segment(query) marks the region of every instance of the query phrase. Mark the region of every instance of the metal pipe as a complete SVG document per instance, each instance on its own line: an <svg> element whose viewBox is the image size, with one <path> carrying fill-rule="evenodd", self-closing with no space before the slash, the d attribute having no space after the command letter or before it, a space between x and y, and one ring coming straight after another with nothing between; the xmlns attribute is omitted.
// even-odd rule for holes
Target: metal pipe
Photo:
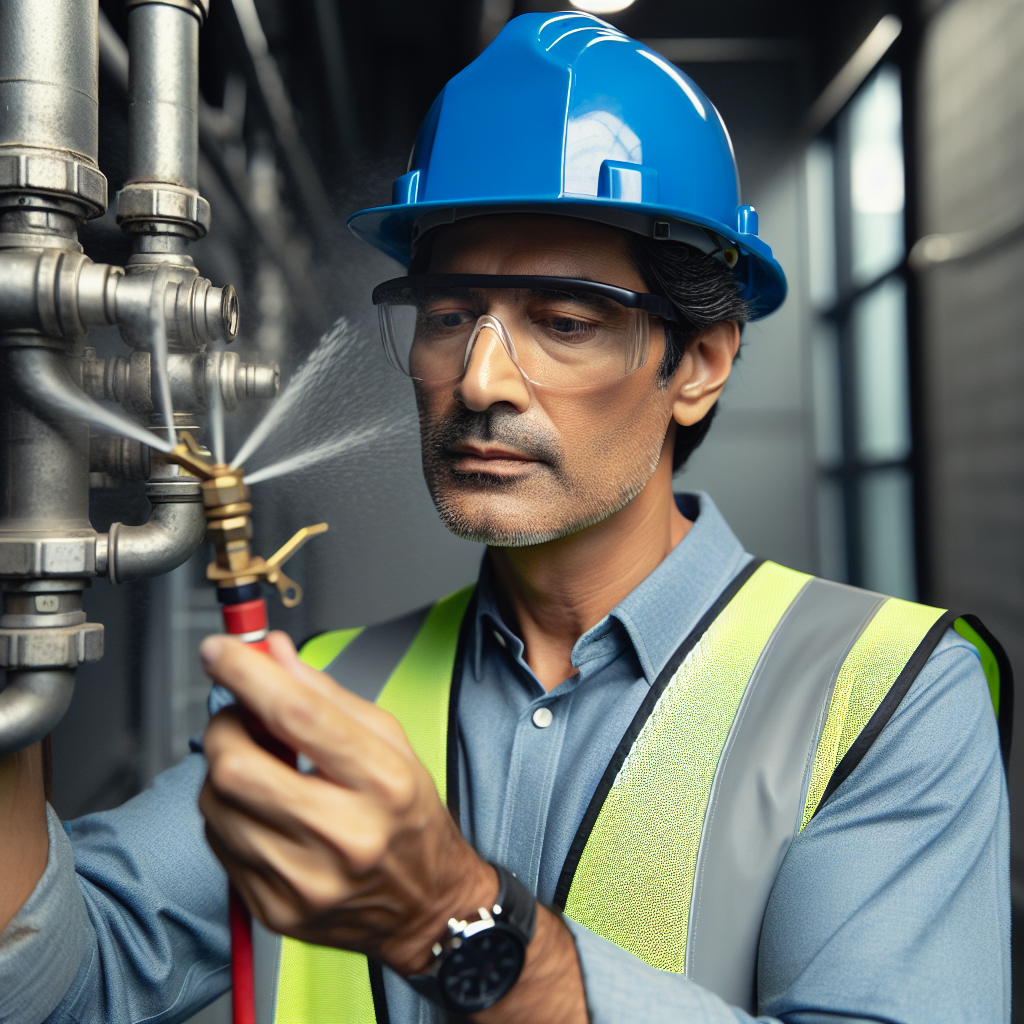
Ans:
<svg viewBox="0 0 1024 1024"><path fill-rule="evenodd" d="M133 438L160 450L169 451L172 446L133 421L119 415L91 399L72 381L67 369L67 357L50 348L9 348L6 353L7 373L13 401L23 403L40 423L69 437L81 435L84 439L85 492L80 495L75 490L81 482L69 469L66 475L53 480L54 486L60 485L59 491L51 492L46 503L53 505L66 501L76 503L88 511L87 451L88 423ZM8 477L8 491L16 480L21 487L23 477ZM0 443L0 447L7 451L12 445ZM68 421L65 417L76 417L79 422ZM59 443L54 438L53 447L58 449ZM40 507L40 514L47 514L44 507Z"/></svg>
<svg viewBox="0 0 1024 1024"><path fill-rule="evenodd" d="M170 256L184 254L187 241L204 236L210 225L210 207L198 193L198 34L209 3L198 0L128 0L129 49L128 104L128 180L119 195L117 220L132 235L136 254Z"/></svg>
<svg viewBox="0 0 1024 1024"><path fill-rule="evenodd" d="M107 573L111 582L116 584L166 573L184 563L199 546L205 535L206 523L198 481L165 480L151 483L146 489L153 504L150 517L145 525L127 526L121 523L112 523L107 542ZM166 494L172 487L182 491L178 496ZM163 488L162 493L154 488Z"/></svg>
<svg viewBox="0 0 1024 1024"><path fill-rule="evenodd" d="M106 182L98 167L98 105L97 4L59 0L0 3L0 139L0 155L20 158L0 161L0 190L23 190L56 207L74 209L95 217L106 208ZM27 194L16 197L3 195L4 205L24 199L19 205L27 206Z"/></svg>
<svg viewBox="0 0 1024 1024"><path fill-rule="evenodd" d="M8 670L6 685L0 693L0 756L16 752L37 742L48 734L62 718L70 705L74 689L75 669Z"/></svg>
<svg viewBox="0 0 1024 1024"><path fill-rule="evenodd" d="M79 300L85 261L76 237L79 223L106 210L107 182L98 168L98 104L97 3L60 0L6 0L0 4L0 251L6 260L0 270L0 349L4 403L0 424L0 575L3 579L4 612L0 619L0 668L7 669L6 685L0 693L0 753L9 753L35 742L51 730L70 704L77 664L102 656L103 626L85 621L80 591L95 570L96 535L88 519L88 425L81 420L80 401L88 402L70 380L67 363L73 338L83 331ZM89 272L84 290L104 301L105 271Z"/></svg>
<svg viewBox="0 0 1024 1024"><path fill-rule="evenodd" d="M39 404L51 387L60 387L76 396L61 353L43 348L9 348L4 353L5 410L0 422L0 551L6 535L42 531L54 536L94 536L88 517L88 427L66 407L49 405L47 415L40 416ZM0 555L0 574L8 569ZM87 573L90 567L83 563L78 572ZM76 392L83 402L91 402L80 392Z"/></svg>
<svg viewBox="0 0 1024 1024"><path fill-rule="evenodd" d="M128 91L128 180L134 182L163 182L198 191L198 42L200 19L187 11L161 3L146 3L132 6L128 17L130 61Z"/></svg>

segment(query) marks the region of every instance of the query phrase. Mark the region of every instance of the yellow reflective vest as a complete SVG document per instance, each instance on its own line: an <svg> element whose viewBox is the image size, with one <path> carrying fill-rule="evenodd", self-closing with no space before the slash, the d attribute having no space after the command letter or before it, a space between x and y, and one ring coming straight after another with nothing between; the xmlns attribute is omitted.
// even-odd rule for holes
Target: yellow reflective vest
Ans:
<svg viewBox="0 0 1024 1024"><path fill-rule="evenodd" d="M950 625L979 650L1007 753L1011 695L1006 655L977 619L820 580L769 562L753 562L733 581L670 659L620 742L577 831L556 889L555 908L655 967L688 976L734 1004L754 1012L757 941L772 885L792 840L863 757ZM472 620L472 587L419 612L372 630L341 630L317 636L302 647L301 657L396 715L444 801L458 793L453 698L461 674L461 627ZM372 1024L387 1019L381 968L360 954L274 936L256 926L257 1019L262 1024Z"/></svg>

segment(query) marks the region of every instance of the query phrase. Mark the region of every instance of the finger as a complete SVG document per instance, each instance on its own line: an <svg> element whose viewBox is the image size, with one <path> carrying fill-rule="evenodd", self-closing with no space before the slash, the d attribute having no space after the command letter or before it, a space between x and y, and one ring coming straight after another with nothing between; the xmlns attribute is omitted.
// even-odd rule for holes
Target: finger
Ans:
<svg viewBox="0 0 1024 1024"><path fill-rule="evenodd" d="M358 873L366 870L380 859L398 822L374 794L353 791L326 779L300 774L254 743L235 714L226 709L211 724L206 745L209 764L208 780L201 795L200 808L213 828L220 832L223 823L231 821L238 830L241 820L272 830L295 842L322 841L337 851ZM244 848L238 847L240 857Z"/></svg>
<svg viewBox="0 0 1024 1024"><path fill-rule="evenodd" d="M405 734L393 716L383 712L371 702L353 693L324 672L315 670L300 659L289 636L281 631L274 631L268 635L270 656L290 673L333 702L362 724L392 742L398 741L403 747L406 742Z"/></svg>
<svg viewBox="0 0 1024 1024"><path fill-rule="evenodd" d="M201 648L207 673L237 696L241 703L256 715L278 740L310 757L327 776L345 784L358 788L375 787L386 796L390 787L400 786L390 798L400 800L411 795L401 785L412 764L418 764L397 722L399 740L388 741L376 731L368 729L344 707L299 682L274 660L228 637L208 637ZM390 718L387 713L368 705L375 716Z"/></svg>

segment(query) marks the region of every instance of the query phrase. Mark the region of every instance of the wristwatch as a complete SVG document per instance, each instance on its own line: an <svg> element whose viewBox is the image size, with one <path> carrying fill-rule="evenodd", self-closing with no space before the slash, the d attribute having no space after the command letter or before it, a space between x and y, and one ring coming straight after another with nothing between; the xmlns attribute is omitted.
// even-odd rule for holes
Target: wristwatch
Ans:
<svg viewBox="0 0 1024 1024"><path fill-rule="evenodd" d="M498 874L499 890L497 898L490 910L481 906L478 920L471 922L449 919L446 936L432 947L434 962L427 972L409 977L408 981L417 992L453 1013L468 1014L479 1012L493 1006L509 992L519 978L525 959L527 947L533 936L536 922L536 899L515 875L499 865L492 864Z"/></svg>

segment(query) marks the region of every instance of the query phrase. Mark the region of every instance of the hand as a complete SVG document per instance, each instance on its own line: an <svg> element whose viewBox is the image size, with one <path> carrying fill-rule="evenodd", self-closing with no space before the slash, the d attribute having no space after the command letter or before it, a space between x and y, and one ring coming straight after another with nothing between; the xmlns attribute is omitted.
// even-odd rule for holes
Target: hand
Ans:
<svg viewBox="0 0 1024 1024"><path fill-rule="evenodd" d="M271 930L309 942L361 951L377 958L404 976L424 971L432 962L431 945L445 934L449 917L473 919L478 907L493 905L498 889L496 874L465 841L395 718L300 662L289 639L282 633L269 634L270 658L228 637L209 637L200 649L207 673L236 696L241 706L226 709L213 718L203 742L210 769L199 800L209 842L253 914ZM585 1024L587 1016L582 979L572 937L556 915L539 906L536 929L519 982L504 999L475 1018L488 1024ZM258 745L244 725L245 714L254 715L274 739L312 759L319 771L303 776Z"/></svg>
<svg viewBox="0 0 1024 1024"><path fill-rule="evenodd" d="M466 842L441 802L431 777L414 754L397 719L300 662L287 636L272 632L269 657L227 637L209 637L200 649L208 674L235 695L241 706L256 716L275 739L312 759L319 771L303 776L258 745L244 727L241 707L230 707L213 718L203 742L210 770L199 800L209 842L254 915L271 930L313 943L364 951L405 975L425 970L431 959L430 946L444 934L449 916L470 917L497 897L497 876Z"/></svg>

